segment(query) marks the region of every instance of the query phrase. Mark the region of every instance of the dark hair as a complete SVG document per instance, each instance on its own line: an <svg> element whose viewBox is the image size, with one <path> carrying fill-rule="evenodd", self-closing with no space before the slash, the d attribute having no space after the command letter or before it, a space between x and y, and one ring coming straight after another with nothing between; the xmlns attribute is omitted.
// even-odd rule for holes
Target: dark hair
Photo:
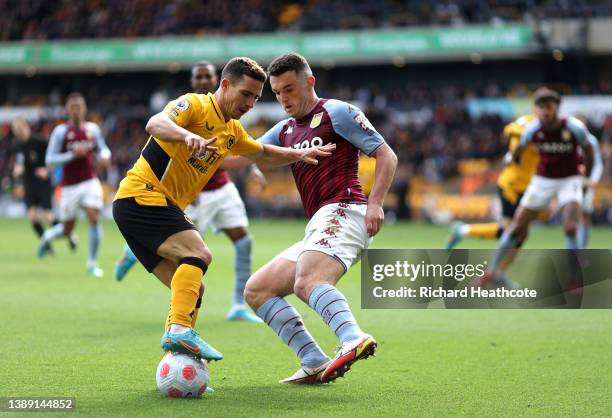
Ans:
<svg viewBox="0 0 612 418"><path fill-rule="evenodd" d="M83 94L79 92L72 92L66 96L66 103L74 99L81 99L85 102L85 98Z"/></svg>
<svg viewBox="0 0 612 418"><path fill-rule="evenodd" d="M312 72L310 66L303 56L295 52L291 52L282 55L274 59L268 66L268 72L270 76L278 76L290 71L295 71L297 75L305 73L311 76Z"/></svg>
<svg viewBox="0 0 612 418"><path fill-rule="evenodd" d="M193 65L191 70L192 72L198 68L203 67L211 67L212 71L215 72L216 72L216 67L211 62L204 60L196 62L194 65Z"/></svg>
<svg viewBox="0 0 612 418"><path fill-rule="evenodd" d="M559 104L561 101L561 97L559 93L553 90L546 87L540 87L534 92L533 97L533 101L536 105L540 105L549 102L553 102Z"/></svg>
<svg viewBox="0 0 612 418"><path fill-rule="evenodd" d="M257 62L250 58L246 57L235 57L228 62L223 69L221 75L221 79L228 79L233 82L236 82L244 76L247 76L259 81L265 82L267 78L266 72L264 70Z"/></svg>

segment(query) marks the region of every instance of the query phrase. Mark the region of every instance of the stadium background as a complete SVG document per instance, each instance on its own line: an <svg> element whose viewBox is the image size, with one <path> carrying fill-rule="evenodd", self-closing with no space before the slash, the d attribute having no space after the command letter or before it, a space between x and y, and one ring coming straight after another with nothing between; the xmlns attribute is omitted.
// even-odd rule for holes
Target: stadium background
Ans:
<svg viewBox="0 0 612 418"><path fill-rule="evenodd" d="M72 90L86 94L90 118L100 124L113 154L113 167L102 174L109 201L117 184L138 155L145 140L145 121L168 101L188 90L189 67L205 58L220 66L233 55L248 55L263 63L290 49L303 53L313 65L319 95L358 103L399 155L399 169L386 205L388 222L374 242L375 248L442 248L450 221L489 219L496 217L495 181L507 145L500 134L505 123L530 111L529 93L544 83L564 94L564 112L587 112L590 128L600 141L605 159L604 177L596 192L595 223L611 223L612 55L612 4L608 1L449 0L440 2L370 0L350 1L121 1L0 0L0 218L24 217L20 180L11 176L13 161L10 121L21 114L45 137L62 118L63 99ZM340 284L365 329L373 329L380 343L380 356L356 369L343 381L325 390L290 390L275 383L294 366L292 354L264 328L229 327L223 317L230 296L233 249L224 236L207 236L216 260L210 272L201 325L204 332L228 357L210 370L217 393L203 404L164 402L154 389L153 374L161 353L157 346L168 294L139 267L120 286L108 277L98 282L85 277L82 247L74 257L60 244L55 258L35 261L36 242L26 220L0 219L0 250L0 302L6 315L2 322L5 338L1 346L2 396L76 396L79 412L92 416L217 415L286 416L314 414L353 416L367 411L373 415L609 415L611 317L608 311L359 311L359 270L355 267ZM242 185L253 221L254 267L260 266L303 234L304 220L294 185L286 169L266 170L270 186L258 196ZM246 116L247 128L255 137L284 115L265 86L263 100ZM113 222L107 220L99 261L109 276L123 244ZM554 225L534 232L526 248L557 248L562 245L562 230ZM329 349L335 342L318 320L299 305L313 334ZM610 226L599 226L592 231L591 248L609 248ZM465 240L464 247L492 248L493 241ZM84 242L87 226L81 221L77 231ZM240 341L246 334L255 343L245 347ZM362 163L366 183L368 161Z"/></svg>
<svg viewBox="0 0 612 418"><path fill-rule="evenodd" d="M233 55L249 55L264 64L280 53L293 50L303 53L313 65L319 96L348 100L360 106L399 155L399 167L393 189L386 203L390 219L399 218L443 222L457 218L471 220L495 217L498 210L494 196L496 176L507 146L501 134L504 123L530 111L529 93L544 83L564 93L564 112L585 111L589 117L589 127L600 140L606 162L604 178L596 193L595 223L609 222L612 121L612 19L610 2L518 1L452 1L431 3L410 1L317 2L248 1L231 3L216 1L79 1L3 1L0 55L0 182L3 213L21 213L8 203L23 193L11 177L12 155L9 121L20 113L35 123L35 130L47 136L62 115L63 97L73 90L86 94L91 119L100 123L113 154L113 166L101 176L106 180L108 199L139 153L146 136L143 128L148 118L168 101L189 90L189 68L194 62L205 58L220 66ZM268 172L270 186L262 195L247 194L251 216L302 216L299 197L285 170ZM255 137L284 116L267 87L260 102L244 121ZM367 179L370 167L366 161L361 167Z"/></svg>

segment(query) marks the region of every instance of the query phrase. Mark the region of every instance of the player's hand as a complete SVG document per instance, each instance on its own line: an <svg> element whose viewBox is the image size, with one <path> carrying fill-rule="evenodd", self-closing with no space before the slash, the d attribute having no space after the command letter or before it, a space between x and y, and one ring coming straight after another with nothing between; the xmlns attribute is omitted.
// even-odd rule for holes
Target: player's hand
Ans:
<svg viewBox="0 0 612 418"><path fill-rule="evenodd" d="M263 173L259 169L256 165L252 165L250 171L249 176L250 180L254 181L257 185L256 192L259 193L263 192L267 185L267 182L265 177Z"/></svg>
<svg viewBox="0 0 612 418"><path fill-rule="evenodd" d="M331 156L336 147L336 143L330 143L322 146L307 148L303 150L299 150L300 154L299 160L304 162L308 164L317 165L318 163L317 157L324 157Z"/></svg>
<svg viewBox="0 0 612 418"><path fill-rule="evenodd" d="M109 158L102 158L98 160L98 168L101 169L108 169L111 165L111 159Z"/></svg>
<svg viewBox="0 0 612 418"><path fill-rule="evenodd" d="M368 204L367 207L365 219L368 235L371 237L375 236L379 231L382 226L384 219L384 211L381 205L373 204Z"/></svg>
<svg viewBox="0 0 612 418"><path fill-rule="evenodd" d="M86 157L90 150L84 147L77 147L72 150L74 160L81 159L85 157Z"/></svg>
<svg viewBox="0 0 612 418"><path fill-rule="evenodd" d="M35 176L43 180L46 180L49 176L49 171L47 167L37 167L34 172Z"/></svg>
<svg viewBox="0 0 612 418"><path fill-rule="evenodd" d="M214 151L218 148L214 146L209 146L217 140L217 136L207 140L196 134L191 133L185 136L184 141L188 148L199 156L205 155L206 151L209 150Z"/></svg>

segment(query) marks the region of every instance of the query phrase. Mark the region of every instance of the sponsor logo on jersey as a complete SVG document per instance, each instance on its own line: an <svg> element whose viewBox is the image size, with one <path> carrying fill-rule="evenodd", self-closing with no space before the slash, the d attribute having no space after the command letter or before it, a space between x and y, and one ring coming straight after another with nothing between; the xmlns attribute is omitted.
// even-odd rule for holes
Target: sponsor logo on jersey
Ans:
<svg viewBox="0 0 612 418"><path fill-rule="evenodd" d="M312 129L316 128L320 125L322 120L323 112L322 112L315 114L312 119L310 124L310 128Z"/></svg>
<svg viewBox="0 0 612 418"><path fill-rule="evenodd" d="M367 135L373 135L373 131L375 130L373 126L361 111L354 118L355 120L361 127Z"/></svg>
<svg viewBox="0 0 612 418"><path fill-rule="evenodd" d="M236 139L234 135L230 135L227 142L227 149L230 149L235 145Z"/></svg>

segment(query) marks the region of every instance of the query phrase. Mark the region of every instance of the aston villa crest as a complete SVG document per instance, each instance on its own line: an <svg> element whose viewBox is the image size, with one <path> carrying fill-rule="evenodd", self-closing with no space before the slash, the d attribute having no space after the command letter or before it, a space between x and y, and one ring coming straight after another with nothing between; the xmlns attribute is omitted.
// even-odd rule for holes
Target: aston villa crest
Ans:
<svg viewBox="0 0 612 418"><path fill-rule="evenodd" d="M310 126L311 129L317 128L321 123L323 112L321 112L314 115L311 121Z"/></svg>

